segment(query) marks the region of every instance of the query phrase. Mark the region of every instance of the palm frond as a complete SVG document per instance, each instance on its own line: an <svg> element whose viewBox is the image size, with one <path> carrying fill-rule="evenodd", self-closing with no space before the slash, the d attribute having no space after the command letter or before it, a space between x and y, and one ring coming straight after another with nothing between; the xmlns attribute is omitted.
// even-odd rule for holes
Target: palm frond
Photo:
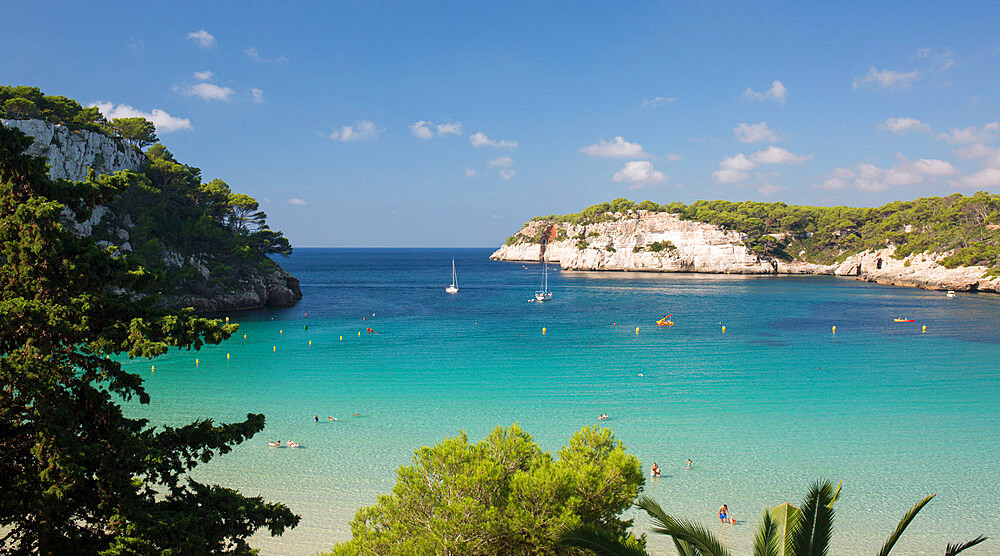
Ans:
<svg viewBox="0 0 1000 556"><path fill-rule="evenodd" d="M640 543L632 536L624 538L613 532L588 524L562 528L557 538L557 543L562 546L586 549L600 556L649 556Z"/></svg>
<svg viewBox="0 0 1000 556"><path fill-rule="evenodd" d="M674 544L679 556L701 556L701 553L692 545L686 541L673 537L672 538Z"/></svg>
<svg viewBox="0 0 1000 556"><path fill-rule="evenodd" d="M763 512L762 518L754 538L753 553L754 556L778 556L778 526L772 518L769 510L765 508Z"/></svg>
<svg viewBox="0 0 1000 556"><path fill-rule="evenodd" d="M829 505L831 509L836 501L838 500L842 489L843 483L843 481L840 481L834 493Z"/></svg>
<svg viewBox="0 0 1000 556"><path fill-rule="evenodd" d="M978 537L964 543L954 544L949 543L946 549L945 556L954 556L965 550L974 546L988 539L989 538L983 535L979 535Z"/></svg>
<svg viewBox="0 0 1000 556"><path fill-rule="evenodd" d="M811 486L801 507L802 514L799 525L794 536L794 556L826 556L832 534L834 515L832 504L834 492L834 488L831 482L824 480L814 482Z"/></svg>
<svg viewBox="0 0 1000 556"><path fill-rule="evenodd" d="M704 526L683 520L679 520L667 514L659 504L647 496L642 496L636 502L636 506L644 510L652 519L654 526L652 530L657 533L668 535L673 538L679 553L683 556L693 555L710 556L729 556L729 550Z"/></svg>
<svg viewBox="0 0 1000 556"><path fill-rule="evenodd" d="M906 528L919 512L936 494L932 494L917 502L902 518L896 528L886 541L877 556L887 556Z"/></svg>

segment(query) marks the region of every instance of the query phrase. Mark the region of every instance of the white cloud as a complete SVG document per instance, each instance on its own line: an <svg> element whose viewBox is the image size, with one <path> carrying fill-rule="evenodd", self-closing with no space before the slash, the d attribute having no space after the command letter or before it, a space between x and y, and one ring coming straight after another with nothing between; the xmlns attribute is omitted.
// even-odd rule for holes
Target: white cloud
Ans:
<svg viewBox="0 0 1000 556"><path fill-rule="evenodd" d="M195 40L201 48L210 48L216 46L216 41L215 37L202 28L201 30L189 33L187 39Z"/></svg>
<svg viewBox="0 0 1000 556"><path fill-rule="evenodd" d="M778 137L776 133L767 126L766 122L762 122L758 124L753 124L741 123L732 130L740 143L769 142L774 142L778 141Z"/></svg>
<svg viewBox="0 0 1000 556"><path fill-rule="evenodd" d="M815 187L826 189L837 189L851 186L864 191L882 191L894 186L902 186L919 184L942 177L951 176L957 174L957 169L948 162L936 159L926 159L910 160L901 154L897 154L899 161L891 168L883 169L873 164L867 163L859 163L853 168L836 168L831 177Z"/></svg>
<svg viewBox="0 0 1000 556"><path fill-rule="evenodd" d="M909 133L931 133L931 129L929 125L913 118L904 117L898 118L889 118L877 124L877 128L889 131L897 135L901 135Z"/></svg>
<svg viewBox="0 0 1000 556"><path fill-rule="evenodd" d="M956 150L956 154L960 157L966 159L980 159L983 167L996 168L1000 169L1000 149L982 144L974 144Z"/></svg>
<svg viewBox="0 0 1000 556"><path fill-rule="evenodd" d="M432 138L435 134L432 128L433 124L431 121L426 121L422 120L411 124L410 128L413 135L421 139L428 140ZM461 135L463 131L463 127L461 122L447 122L436 126L438 136L449 135Z"/></svg>
<svg viewBox="0 0 1000 556"><path fill-rule="evenodd" d="M676 97L666 97L658 96L651 99L644 99L641 105L641 108L651 107L655 107L672 104L676 101Z"/></svg>
<svg viewBox="0 0 1000 556"><path fill-rule="evenodd" d="M513 178L515 174L515 170L506 168L500 170L500 175L503 180L509 181Z"/></svg>
<svg viewBox="0 0 1000 556"><path fill-rule="evenodd" d="M894 88L899 89L909 89L915 81L921 77L920 71L916 69L909 72L904 72L884 69L879 71L876 67L872 67L866 75L856 78L852 84L852 90L856 90L861 87L874 87L878 89Z"/></svg>
<svg viewBox="0 0 1000 556"><path fill-rule="evenodd" d="M350 142L366 140L373 140L378 137L379 131L373 122L369 120L356 121L353 125L344 126L339 129L336 129L329 135L330 139L345 142Z"/></svg>
<svg viewBox="0 0 1000 556"><path fill-rule="evenodd" d="M774 100L783 104L786 99L787 89L780 80L776 80L772 82L770 89L763 92L756 91L749 87L742 93L743 99L757 101Z"/></svg>
<svg viewBox="0 0 1000 556"><path fill-rule="evenodd" d="M299 198L291 198L287 200L290 204L302 206L307 204L308 203L304 200Z"/></svg>
<svg viewBox="0 0 1000 556"><path fill-rule="evenodd" d="M508 156L504 156L493 159L489 161L489 166L510 167L514 165L514 160Z"/></svg>
<svg viewBox="0 0 1000 556"><path fill-rule="evenodd" d="M213 77L213 72L207 70L200 72L194 72L194 77L200 81L204 81L209 79Z"/></svg>
<svg viewBox="0 0 1000 556"><path fill-rule="evenodd" d="M758 192L766 196L770 196L784 189L774 184L768 183L764 183L758 187Z"/></svg>
<svg viewBox="0 0 1000 556"><path fill-rule="evenodd" d="M982 189L989 188L1000 187L1000 169L996 168L984 168L974 173L951 180L948 183L954 187L967 188L977 188Z"/></svg>
<svg viewBox="0 0 1000 556"><path fill-rule="evenodd" d="M666 160L670 162L675 162L680 160L683 158L682 155L674 153L667 153L665 156Z"/></svg>
<svg viewBox="0 0 1000 556"><path fill-rule="evenodd" d="M661 172L655 170L652 164L648 161L639 160L626 162L622 169L615 173L612 178L614 182L622 182L627 181L633 183L629 188L634 189L648 185L658 183L663 183L667 181L667 176Z"/></svg>
<svg viewBox="0 0 1000 556"><path fill-rule="evenodd" d="M428 121L417 121L410 126L411 131L414 136L421 139L427 140L431 139L433 135L433 131L428 126L432 123Z"/></svg>
<svg viewBox="0 0 1000 556"><path fill-rule="evenodd" d="M216 100L229 101L231 96L236 92L228 87L224 87L209 83L202 82L193 85L179 86L175 86L174 90L186 96L196 96L205 100Z"/></svg>
<svg viewBox="0 0 1000 556"><path fill-rule="evenodd" d="M502 148L514 148L518 147L518 141L514 140L504 140L498 141L491 139L482 132L477 132L470 136L469 140L472 145L477 148L484 146L488 146Z"/></svg>
<svg viewBox="0 0 1000 556"><path fill-rule="evenodd" d="M280 56L270 59L263 57L256 47L250 47L244 50L247 57L256 62L279 64L287 62L289 60L284 56Z"/></svg>
<svg viewBox="0 0 1000 556"><path fill-rule="evenodd" d="M739 182L748 177L748 171L765 164L800 164L811 158L813 155L800 156L792 153L785 149L771 145L766 149L753 153L748 157L742 153L724 159L719 164L719 170L713 172L712 177L716 182L725 184ZM764 177L774 177L771 173Z"/></svg>
<svg viewBox="0 0 1000 556"><path fill-rule="evenodd" d="M477 173L474 169L470 168L466 168L465 171L465 176L468 178L476 177Z"/></svg>
<svg viewBox="0 0 1000 556"><path fill-rule="evenodd" d="M640 144L628 142L621 136L617 136L611 141L606 141L601 138L597 144L581 147L580 152L591 156L621 158L649 158L649 155L645 152Z"/></svg>
<svg viewBox="0 0 1000 556"><path fill-rule="evenodd" d="M164 110L154 109L150 112L143 112L129 105L115 105L110 102L97 102L89 105L98 107L99 111L108 119L136 117L142 117L152 122L158 133L168 133L180 130L191 130L192 126L189 119L172 116Z"/></svg>
<svg viewBox="0 0 1000 556"><path fill-rule="evenodd" d="M949 133L942 133L938 135L938 138L952 144L962 144L985 143L990 142L995 139L1000 128L1000 123L996 122L992 122L986 124L980 128L974 126L960 129L956 128L952 129Z"/></svg>
<svg viewBox="0 0 1000 556"><path fill-rule="evenodd" d="M252 98L254 103L263 103L263 91L258 88L252 88L251 91Z"/></svg>
<svg viewBox="0 0 1000 556"><path fill-rule="evenodd" d="M461 135L463 132L463 127L461 122L448 122L437 125L437 132L439 136L444 135Z"/></svg>
<svg viewBox="0 0 1000 556"><path fill-rule="evenodd" d="M752 154L750 158L754 162L758 164L801 164L813 156L809 155L802 156L794 154L785 149L771 145L766 149Z"/></svg>

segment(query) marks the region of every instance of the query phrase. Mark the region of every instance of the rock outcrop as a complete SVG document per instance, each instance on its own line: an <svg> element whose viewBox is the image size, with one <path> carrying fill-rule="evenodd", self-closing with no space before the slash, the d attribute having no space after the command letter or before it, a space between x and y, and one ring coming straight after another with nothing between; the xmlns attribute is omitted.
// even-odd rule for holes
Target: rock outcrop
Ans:
<svg viewBox="0 0 1000 556"><path fill-rule="evenodd" d="M857 253L838 264L826 265L797 260L789 262L759 256L744 245L741 234L705 223L683 220L676 214L640 211L611 221L584 225L554 224L538 221L529 222L519 233L520 239L541 237L547 231L550 238L545 248L545 255L550 262L559 263L563 270L583 270L717 273L728 274L828 274L887 284L943 290L1000 292L1000 278L986 278L986 267L974 266L949 269L936 262L949 254L921 253L899 259L893 258L894 248ZM502 246L491 255L491 259L506 261L540 261L543 255L543 246L537 239Z"/></svg>
<svg viewBox="0 0 1000 556"><path fill-rule="evenodd" d="M1 119L0 123L9 128L17 129L28 135L34 137L34 141L26 152L31 155L45 157L50 165L50 176L54 179L64 179L78 181L85 179L89 169L93 168L98 174L107 174L122 170L138 170L144 160L144 155L119 140L88 130L72 130L65 126L53 124L40 120L15 120Z"/></svg>
<svg viewBox="0 0 1000 556"><path fill-rule="evenodd" d="M15 128L35 138L26 154L45 157L50 165L50 175L53 179L84 180L92 167L99 175L123 170L139 170L145 158L143 154L117 140L98 133L85 130L74 130L39 120L4 120L0 121L6 127ZM302 298L299 281L276 264L266 264L260 269L253 269L233 286L222 292L212 291L206 288L188 295L167 296L163 300L164 304L175 308L192 307L199 312L216 312L258 308L266 306L292 306ZM130 240L130 230L133 226L132 218L128 214L118 215L107 206L97 206L83 222L67 206L62 213L63 224L78 237L93 237L98 245L116 248L124 254L133 250ZM186 256L168 250L163 253L164 264L169 268L191 267L207 282L211 273L202 257Z"/></svg>

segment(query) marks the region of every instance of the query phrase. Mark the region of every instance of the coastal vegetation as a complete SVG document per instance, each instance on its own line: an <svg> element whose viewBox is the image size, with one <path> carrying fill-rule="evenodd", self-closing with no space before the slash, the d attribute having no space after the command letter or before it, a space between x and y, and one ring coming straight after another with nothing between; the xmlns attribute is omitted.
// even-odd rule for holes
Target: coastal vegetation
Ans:
<svg viewBox="0 0 1000 556"><path fill-rule="evenodd" d="M675 213L682 219L707 223L740 233L746 246L761 257L788 260L798 259L813 263L830 264L867 249L895 247L895 256L901 258L911 254L926 252L946 254L939 262L946 267L981 265L988 267L990 275L1000 275L1000 195L978 192L970 196L955 194L943 197L925 197L910 201L898 201L878 207L821 207L757 202L699 201L689 204L675 202L660 204L648 200L638 203L622 198L588 207L579 213L536 217L531 221L561 225L587 226L635 216L638 211ZM520 231L506 240L508 245L534 241L534 237ZM538 226L526 227L521 230L537 230Z"/></svg>
<svg viewBox="0 0 1000 556"><path fill-rule="evenodd" d="M419 448L414 455L412 464L397 469L397 482L390 495L380 495L375 505L360 509L351 524L352 540L334 547L334 555L387 554L453 554L476 555L509 554L563 554L566 550L557 541L563 528L581 525L595 527L640 545L644 543L626 531L632 522L622 520L618 515L630 506L644 483L638 459L629 454L609 429L586 427L575 433L555 457L543 451L528 433L515 424L508 428L498 427L483 440L472 444L464 432L430 447Z"/></svg>
<svg viewBox="0 0 1000 556"><path fill-rule="evenodd" d="M753 556L817 556L827 554L831 544L835 512L834 506L840 495L842 486L820 480L810 486L803 502L797 507L787 503L764 509L754 537ZM660 504L647 496L641 496L635 505L649 515L653 525L652 532L670 536L679 556L729 556L732 552L706 527L668 514ZM577 525L563 529L560 535L560 542L563 546L582 549L599 556L644 556L648 554L640 544L615 532L588 525ZM919 501L906 512L878 552L878 556L888 556L906 529L921 510L936 495L930 495ZM944 556L954 556L987 540L986 536L979 536L969 541L950 544L945 547Z"/></svg>
<svg viewBox="0 0 1000 556"><path fill-rule="evenodd" d="M270 255L289 255L293 249L281 232L270 228L258 201L249 195L233 192L228 184L220 179L204 180L199 168L179 162L157 139L154 124L143 118L119 118L107 121L95 107L83 107L75 100L62 96L45 95L37 87L0 86L0 106L4 117L41 119L50 123L101 133L117 141L121 149L145 150L142 169L121 175L129 186L103 205L110 210L90 232L91 238L114 250L116 255L130 259L154 277L145 293L162 294L168 303L171 296L197 296L209 298L239 290L249 276L278 269ZM84 219L93 207L85 207L76 215Z"/></svg>
<svg viewBox="0 0 1000 556"><path fill-rule="evenodd" d="M238 326L159 307L152 296L137 297L130 293L154 288L158 277L132 258L71 233L61 216L65 207L82 216L134 188L149 188L168 199L178 197L162 188L173 179L153 185L147 176L129 172L90 177L81 183L49 179L43 159L22 154L31 140L19 131L0 126L0 323L0 471L5 481L0 493L0 526L4 551L17 554L253 554L246 539L261 527L275 536L297 525L299 518L283 505L243 495L233 489L197 482L188 475L193 468L231 450L263 429L265 416L251 413L237 423L217 423L208 418L177 427L152 425L144 418L127 416L122 404L135 404L127 413L135 415L150 399L140 375L122 369L121 358L154 357L174 348L195 349L226 340Z"/></svg>

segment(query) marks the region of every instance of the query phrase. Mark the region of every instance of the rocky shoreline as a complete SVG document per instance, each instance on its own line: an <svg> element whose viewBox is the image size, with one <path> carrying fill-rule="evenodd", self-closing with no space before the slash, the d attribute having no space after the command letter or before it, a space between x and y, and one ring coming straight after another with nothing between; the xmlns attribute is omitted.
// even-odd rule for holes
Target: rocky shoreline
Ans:
<svg viewBox="0 0 1000 556"><path fill-rule="evenodd" d="M857 253L840 263L825 265L798 260L790 262L760 257L745 246L739 233L706 223L681 220L677 214L639 211L633 215L606 222L584 225L558 223L550 232L556 237L547 243L547 257L550 262L559 263L563 270L600 271L681 272L723 274L805 274L834 275L883 284L938 290L1000 292L1000 278L985 278L987 267L973 266L950 269L936 263L948 253L918 253L899 259L893 257L894 247ZM501 246L489 258L502 261L538 261L542 259L542 244L535 239ZM550 223L533 220L515 236L522 238L538 238ZM660 250L652 250L657 243Z"/></svg>

